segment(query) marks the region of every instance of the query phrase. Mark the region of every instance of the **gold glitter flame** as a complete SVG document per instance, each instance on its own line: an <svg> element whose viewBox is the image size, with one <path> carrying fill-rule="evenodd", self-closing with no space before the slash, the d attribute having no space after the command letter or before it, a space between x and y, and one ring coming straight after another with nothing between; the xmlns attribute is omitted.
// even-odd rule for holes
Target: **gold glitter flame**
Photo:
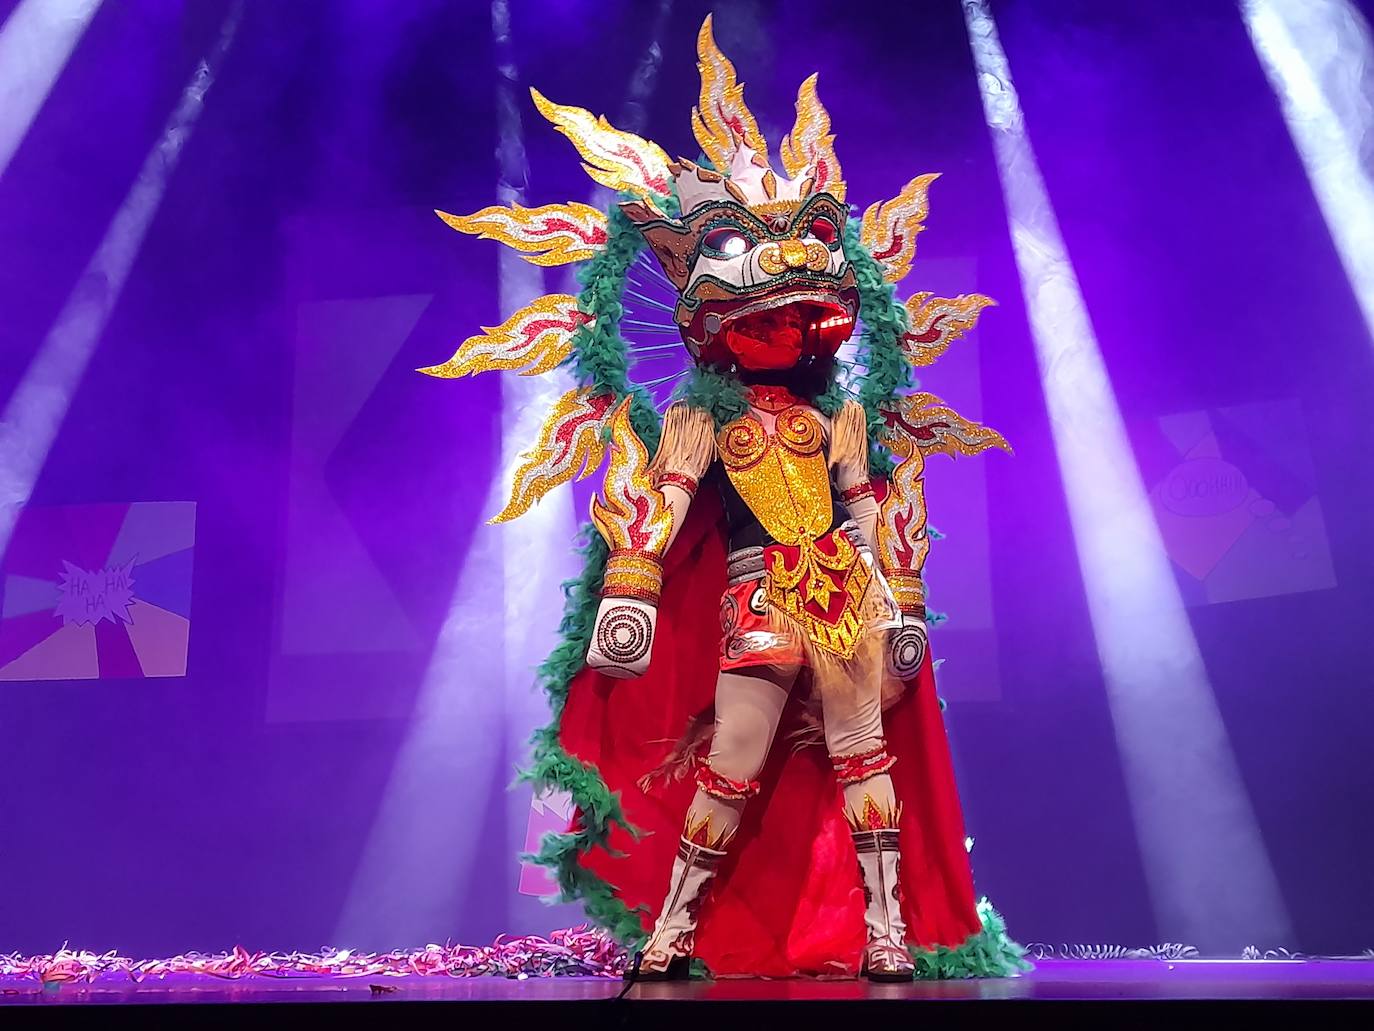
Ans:
<svg viewBox="0 0 1374 1031"><path fill-rule="evenodd" d="M616 192L630 191L652 205L655 195L668 196L672 191L667 156L657 144L631 133L615 129L603 116L596 118L585 109L551 102L532 87L530 92L538 110L572 142L584 160L583 168L594 181Z"/></svg>
<svg viewBox="0 0 1374 1031"><path fill-rule="evenodd" d="M885 424L880 439L895 455L911 455L916 449L924 456L938 454L971 456L995 447L1012 454L1012 449L1002 434L990 428L964 418L932 393L919 392L899 398L896 405L881 409Z"/></svg>
<svg viewBox="0 0 1374 1031"><path fill-rule="evenodd" d="M884 269L884 279L888 282L895 282L903 278L910 270L915 254L917 236L923 229L929 208L927 192L930 185L940 174L934 173L920 176L910 181L897 197L887 202L874 202L863 214L859 239Z"/></svg>
<svg viewBox="0 0 1374 1031"><path fill-rule="evenodd" d="M965 335L976 323L983 309L996 304L994 300L982 294L969 294L951 298L934 297L929 291L913 294L905 303L910 327L901 340L903 354L909 364L918 367L930 365L943 355L952 343Z"/></svg>
<svg viewBox="0 0 1374 1031"><path fill-rule="evenodd" d="M509 499L500 513L488 521L493 524L508 522L525 513L550 490L575 478L582 479L590 475L601 465L605 452L601 434L611 409L613 397L606 393L593 393L589 387L567 391L556 403L542 427L536 445L523 455L514 476Z"/></svg>
<svg viewBox="0 0 1374 1031"><path fill-rule="evenodd" d="M784 139L780 152L782 163L789 177L795 178L810 167L812 178L812 191L826 192L842 201L845 197L846 187L834 148L834 142L829 115L819 99L816 86L818 76L813 73L800 86L796 103L796 118L791 133Z"/></svg>
<svg viewBox="0 0 1374 1031"><path fill-rule="evenodd" d="M576 297L566 294L549 294L538 298L516 312L498 327L483 327L483 334L466 339L447 362L417 370L438 378L455 378L498 370L519 371L521 375L529 376L541 374L554 368L571 353L573 335L578 328L591 321L591 317L578 310Z"/></svg>
<svg viewBox="0 0 1374 1031"><path fill-rule="evenodd" d="M605 246L608 239L606 214L586 204L571 202L548 204L528 209L515 203L510 207L497 205L484 208L470 215L460 216L437 210L436 214L454 229L486 239L493 239L523 253L524 259L538 266L556 266L590 259Z"/></svg>
<svg viewBox="0 0 1374 1031"><path fill-rule="evenodd" d="M697 41L698 67L701 81L699 105L693 109L692 124L695 138L718 172L727 173L739 138L760 157L767 159L768 147L759 130L755 118L745 103L743 95L743 84L737 82L735 68L717 46L713 36L712 17L708 14L700 28Z"/></svg>
<svg viewBox="0 0 1374 1031"><path fill-rule="evenodd" d="M672 515L661 491L654 486L648 472L649 461L646 447L634 431L629 418L629 401L625 400L616 408L610 419L610 457L601 497L593 496L590 513L593 522L612 549L659 555L663 553L672 530Z"/></svg>

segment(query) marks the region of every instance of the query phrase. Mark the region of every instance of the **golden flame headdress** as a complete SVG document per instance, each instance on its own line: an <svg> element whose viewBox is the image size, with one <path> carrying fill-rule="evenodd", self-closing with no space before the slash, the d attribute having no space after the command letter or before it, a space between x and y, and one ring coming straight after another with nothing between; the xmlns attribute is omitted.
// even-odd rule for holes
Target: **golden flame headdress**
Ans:
<svg viewBox="0 0 1374 1031"><path fill-rule="evenodd" d="M672 317L697 362L720 358L711 337L738 314L799 300L815 306L815 324L836 339L848 337L860 312L852 259L861 250L889 283L902 279L911 267L928 212L928 190L936 174L916 176L895 197L866 207L854 243L844 237L847 189L814 74L799 86L794 124L779 148L776 170L731 61L718 49L708 15L696 39L701 91L690 121L705 161L671 160L660 146L575 106L556 104L531 88L534 105L575 147L591 180L622 195L620 209L641 233L679 297ZM528 304L500 324L464 341L451 359L421 371L446 379L500 369L535 376L574 359L581 383L558 400L516 475L510 499L494 522L517 517L556 485L589 475L604 461L613 414L620 411L618 438L631 431L621 402L635 386L624 377L625 342L619 337L619 312L596 311L594 298L551 293ZM553 266L599 259L614 236L610 216L586 204L571 202L534 206L491 206L466 216L436 212L447 224L462 232L500 241L536 265ZM929 365L972 326L991 299L977 293L946 299L918 292L905 305L906 332L896 344L912 366ZM905 455L898 438L939 422L939 439L920 440L920 451L968 452L1005 444L1000 437L959 417L927 394L884 415L888 431L880 438ZM601 353L618 347L621 372L606 372ZM729 224L725 247L712 248L709 233Z"/></svg>

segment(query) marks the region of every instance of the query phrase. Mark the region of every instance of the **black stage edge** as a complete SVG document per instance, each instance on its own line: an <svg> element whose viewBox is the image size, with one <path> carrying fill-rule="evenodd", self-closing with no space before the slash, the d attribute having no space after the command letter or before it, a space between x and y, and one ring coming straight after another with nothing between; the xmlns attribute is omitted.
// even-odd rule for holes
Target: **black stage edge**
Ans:
<svg viewBox="0 0 1374 1031"><path fill-rule="evenodd" d="M864 1000L855 1002L758 1000L709 1003L685 1000L626 1000L598 1002L399 1002L386 1004L384 1011L351 1003L274 1004L270 1003L36 1007L6 1011L4 1027L164 1028L175 1027L300 1030L303 1024L336 1028L474 1029L479 1028L563 1028L590 1031L614 1028L690 1029L716 1031L824 1028L828 1031L884 1027L911 1029L1009 1029L1029 1026L1100 1031L1119 1029L1209 1029L1270 1026L1271 1021L1293 1022L1299 1030L1374 1027L1374 1005L1356 1000L1311 1000L1011 1001L972 1003Z"/></svg>
<svg viewBox="0 0 1374 1031"><path fill-rule="evenodd" d="M119 1028L192 1027L298 1031L304 1021L342 1028L468 1029L485 1027L570 1029L639 1028L726 1031L733 1028L844 1031L868 1028L1013 1028L1032 1023L1058 1028L1215 1029L1282 1020L1301 1030L1374 1026L1374 962L1167 962L1156 960L1073 962L1049 960L1027 976L1001 980L872 985L865 982L729 979L635 985L620 999L621 982L594 978L535 979L414 977L392 978L246 978L230 982L201 975L178 975L134 984L125 977L45 987L33 981L0 978L0 1028L52 1027Z"/></svg>
<svg viewBox="0 0 1374 1031"><path fill-rule="evenodd" d="M1185 1028L1269 1027L1277 1020L1305 1031L1374 1027L1374 1006L1362 1001L1303 1001L1275 999L1133 1002L1007 1002L967 1005L897 1002L729 1002L717 1005L683 1001L635 1002L625 999L601 1004L540 1002L418 1002L386 1006L385 1013L344 1002L298 1005L258 1004L209 1004L205 1005L35 1008L33 1013L5 1013L5 1027L178 1028L294 1028L445 1028L563 1028L598 1031L602 1028L691 1028L695 1031L717 1031L822 1028L831 1031L865 1028L996 1028L1047 1027L1112 1031L1121 1028L1179 1031Z"/></svg>

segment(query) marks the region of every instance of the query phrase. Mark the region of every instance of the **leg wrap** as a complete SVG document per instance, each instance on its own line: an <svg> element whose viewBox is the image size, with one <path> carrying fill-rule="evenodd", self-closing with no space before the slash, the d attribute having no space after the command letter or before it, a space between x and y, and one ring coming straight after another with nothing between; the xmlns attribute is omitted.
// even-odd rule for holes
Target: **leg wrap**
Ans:
<svg viewBox="0 0 1374 1031"><path fill-rule="evenodd" d="M758 780L734 780L717 772L704 762L697 766L695 778L698 786L704 793L715 798L728 801L743 801L758 794L760 787Z"/></svg>
<svg viewBox="0 0 1374 1031"><path fill-rule="evenodd" d="M896 759L887 753L885 742L880 740L877 745L864 751L831 757L837 780L841 787L846 787L887 772L895 765Z"/></svg>

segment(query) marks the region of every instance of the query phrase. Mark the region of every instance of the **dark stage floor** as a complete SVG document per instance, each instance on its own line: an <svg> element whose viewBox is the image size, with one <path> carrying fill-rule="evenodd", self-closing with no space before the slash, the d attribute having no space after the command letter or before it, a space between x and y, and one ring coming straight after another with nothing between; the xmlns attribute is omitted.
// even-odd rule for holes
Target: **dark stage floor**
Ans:
<svg viewBox="0 0 1374 1031"><path fill-rule="evenodd" d="M801 981L727 980L637 985L619 1002L620 981L591 978L528 979L419 977L365 978L245 978L234 982L186 973L136 984L121 976L102 977L93 983L44 987L31 981L0 978L1 1023L10 1028L24 1023L145 1026L193 1021L197 1026L298 1026L303 1013L294 1004L312 1004L309 1016L339 1023L476 1026L499 1023L525 1027L532 1020L605 1021L611 1026L766 1027L785 1019L788 1029L894 1017L894 1007L924 1001L921 1011L903 1010L899 1019L926 1027L975 1027L1025 1019L1054 1020L1054 1026L1163 1027L1290 1016L1318 1023L1305 1026L1368 1026L1374 1015L1374 961L1280 961L1042 960L1028 976L996 981L930 982L888 987L853 981ZM176 1004L195 1004L194 1012Z"/></svg>

